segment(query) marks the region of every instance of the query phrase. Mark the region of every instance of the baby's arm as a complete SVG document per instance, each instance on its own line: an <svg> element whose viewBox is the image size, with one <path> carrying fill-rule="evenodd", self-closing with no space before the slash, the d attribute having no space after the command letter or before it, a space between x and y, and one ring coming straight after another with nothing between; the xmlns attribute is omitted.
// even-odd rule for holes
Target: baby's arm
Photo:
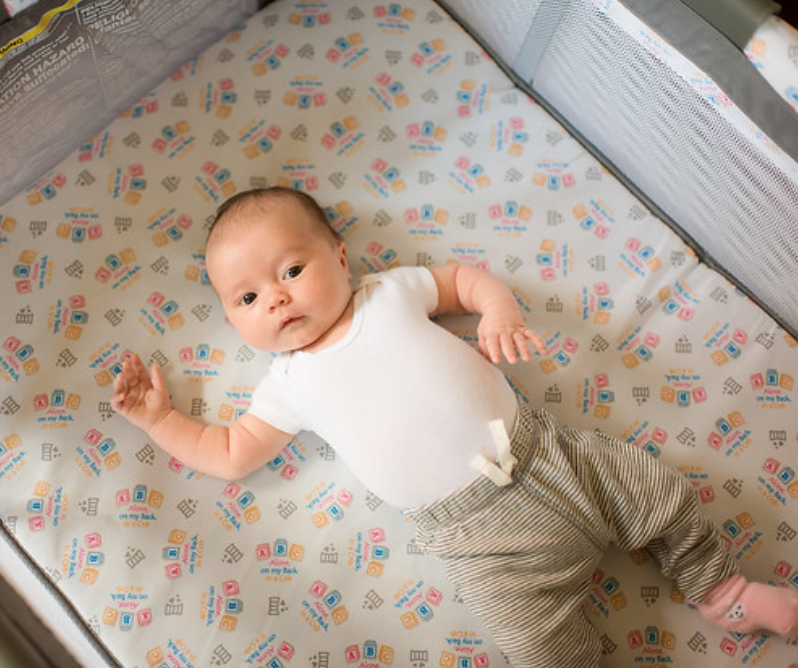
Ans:
<svg viewBox="0 0 798 668"><path fill-rule="evenodd" d="M138 356L134 355L129 361L124 362L122 371L114 381L114 394L111 399L112 407L134 425L145 431L158 446L189 467L210 475L230 480L243 477L275 458L293 437L246 413L228 427L219 425L205 425L179 412L172 407L168 392L159 368L155 365L148 371Z"/></svg>
<svg viewBox="0 0 798 668"><path fill-rule="evenodd" d="M502 353L509 363L515 363L519 357L526 362L531 359L528 342L532 343L541 354L545 354L545 345L540 336L527 327L517 303L509 288L497 278L472 266L452 263L432 270L438 290L439 298L438 306L432 315L474 313L482 316L477 330L480 350L485 357L495 363L501 362Z"/></svg>

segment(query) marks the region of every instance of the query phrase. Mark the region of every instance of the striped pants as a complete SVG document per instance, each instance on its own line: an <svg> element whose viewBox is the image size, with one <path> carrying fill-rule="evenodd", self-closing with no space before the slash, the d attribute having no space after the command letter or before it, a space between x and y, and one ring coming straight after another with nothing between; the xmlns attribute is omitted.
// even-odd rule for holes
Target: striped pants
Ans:
<svg viewBox="0 0 798 668"><path fill-rule="evenodd" d="M610 543L628 551L644 548L656 559L661 569L691 601L700 602L713 587L738 571L711 522L699 512L695 493L682 476L634 446L597 432L586 432L558 426L550 414L521 407L512 439L512 453L518 460L509 485L501 487L482 476L463 489L423 507L405 512L416 523L419 546L444 563L448 576L471 610L482 619L514 668L598 667L601 648L598 635L583 613L593 573Z"/></svg>

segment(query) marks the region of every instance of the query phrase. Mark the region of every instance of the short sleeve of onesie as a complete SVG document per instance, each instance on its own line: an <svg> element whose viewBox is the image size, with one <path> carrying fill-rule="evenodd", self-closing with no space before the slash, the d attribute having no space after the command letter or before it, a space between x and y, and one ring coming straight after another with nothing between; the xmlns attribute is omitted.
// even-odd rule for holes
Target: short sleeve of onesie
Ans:
<svg viewBox="0 0 798 668"><path fill-rule="evenodd" d="M258 384L253 395L251 404L248 412L278 429L289 434L296 434L307 428L297 410L298 403L292 392L288 381L287 368L291 356L279 355L274 360L267 374Z"/></svg>

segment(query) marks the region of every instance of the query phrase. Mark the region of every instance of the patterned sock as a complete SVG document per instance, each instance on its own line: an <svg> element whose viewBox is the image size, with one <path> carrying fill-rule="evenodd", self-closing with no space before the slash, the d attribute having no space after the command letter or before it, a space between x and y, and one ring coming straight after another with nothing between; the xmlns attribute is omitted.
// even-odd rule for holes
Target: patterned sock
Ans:
<svg viewBox="0 0 798 668"><path fill-rule="evenodd" d="M798 592L791 589L750 582L743 576L738 574L726 580L711 590L703 603L697 606L703 617L713 624L729 631L744 634L760 631L769 631L788 638L798 637Z"/></svg>

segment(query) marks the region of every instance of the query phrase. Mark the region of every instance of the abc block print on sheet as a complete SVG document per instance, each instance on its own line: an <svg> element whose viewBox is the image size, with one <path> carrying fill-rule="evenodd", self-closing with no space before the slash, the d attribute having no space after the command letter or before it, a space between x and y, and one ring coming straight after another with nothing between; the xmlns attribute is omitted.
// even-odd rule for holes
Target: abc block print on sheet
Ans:
<svg viewBox="0 0 798 668"><path fill-rule="evenodd" d="M402 265L441 265L453 259L491 270L509 283L524 313L545 340L546 351L528 366L504 368L523 400L548 408L568 423L613 432L676 467L693 483L704 507L747 572L785 587L798 585L796 503L795 343L724 280L711 272L555 122L514 88L481 50L431 2L275 3L186 65L0 212L4 318L0 355L0 506L4 523L81 613L87 624L126 666L434 666L476 668L506 665L487 632L467 613L437 565L418 553L404 519L357 483L318 437L301 433L279 458L246 480L230 483L196 473L164 454L112 412L108 402L113 377L132 350L164 369L178 407L199 419L226 424L243 412L270 356L249 349L227 326L204 273L204 241L209 218L223 199L248 187L278 184L309 191L325 205L332 225L346 238L355 272L365 273ZM767 636L736 637L707 628L656 570L646 554L610 554L594 576L585 610L600 631L608 666L710 662L788 664L795 649ZM475 341L473 317L443 323L468 341Z"/></svg>

